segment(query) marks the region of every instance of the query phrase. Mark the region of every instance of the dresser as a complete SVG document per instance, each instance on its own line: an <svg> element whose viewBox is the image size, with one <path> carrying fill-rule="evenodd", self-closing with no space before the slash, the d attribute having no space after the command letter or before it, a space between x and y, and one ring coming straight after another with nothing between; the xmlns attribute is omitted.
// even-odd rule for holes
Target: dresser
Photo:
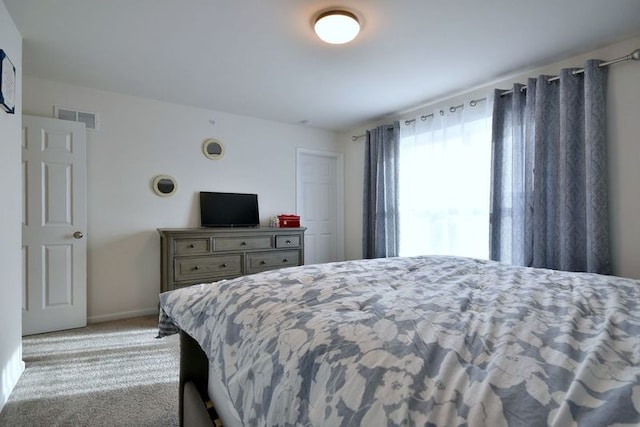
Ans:
<svg viewBox="0 0 640 427"><path fill-rule="evenodd" d="M257 228L204 228L158 229L161 239L161 292L167 291L194 284L211 282L279 268L302 265L304 261L304 228L283 228L259 227Z"/></svg>

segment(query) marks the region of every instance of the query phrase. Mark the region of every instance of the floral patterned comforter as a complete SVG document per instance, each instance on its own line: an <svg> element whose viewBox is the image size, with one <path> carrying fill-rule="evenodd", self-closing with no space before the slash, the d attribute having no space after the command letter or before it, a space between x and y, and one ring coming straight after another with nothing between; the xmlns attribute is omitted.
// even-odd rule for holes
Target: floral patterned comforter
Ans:
<svg viewBox="0 0 640 427"><path fill-rule="evenodd" d="M298 425L331 426L377 425L566 426L640 425L640 281L598 275L506 266L496 262L440 256L353 261L282 269L215 283L198 285L161 294L161 336L183 329L198 341L215 367L213 373L224 383L242 421L248 426Z"/></svg>

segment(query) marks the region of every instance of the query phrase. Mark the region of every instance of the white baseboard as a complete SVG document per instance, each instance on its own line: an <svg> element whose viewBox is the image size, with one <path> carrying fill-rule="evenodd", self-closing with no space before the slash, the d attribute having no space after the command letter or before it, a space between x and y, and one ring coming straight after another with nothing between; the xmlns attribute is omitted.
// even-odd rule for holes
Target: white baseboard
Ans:
<svg viewBox="0 0 640 427"><path fill-rule="evenodd" d="M105 315L91 316L87 318L87 323L98 323L108 321L125 319L156 314L158 314L158 307L153 308L115 313Z"/></svg>
<svg viewBox="0 0 640 427"><path fill-rule="evenodd" d="M19 379L25 369L25 364L22 360L21 350L21 346L19 346L5 366L2 367L0 397L0 411L3 409Z"/></svg>

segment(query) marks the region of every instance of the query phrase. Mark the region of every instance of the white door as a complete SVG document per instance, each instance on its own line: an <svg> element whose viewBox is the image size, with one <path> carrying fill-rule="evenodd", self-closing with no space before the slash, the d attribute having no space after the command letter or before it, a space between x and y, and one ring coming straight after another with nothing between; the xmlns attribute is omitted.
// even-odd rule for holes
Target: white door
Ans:
<svg viewBox="0 0 640 427"><path fill-rule="evenodd" d="M86 326L86 232L87 225L86 206L86 133L84 124L41 117L23 116L22 159L23 189L22 243L23 259L23 335L39 333Z"/></svg>
<svg viewBox="0 0 640 427"><path fill-rule="evenodd" d="M344 260L344 246L343 231L344 227L343 198L343 160L341 154L298 149L296 167L297 190L296 199L297 213L301 218L302 226L306 227L305 238L305 264L313 264Z"/></svg>

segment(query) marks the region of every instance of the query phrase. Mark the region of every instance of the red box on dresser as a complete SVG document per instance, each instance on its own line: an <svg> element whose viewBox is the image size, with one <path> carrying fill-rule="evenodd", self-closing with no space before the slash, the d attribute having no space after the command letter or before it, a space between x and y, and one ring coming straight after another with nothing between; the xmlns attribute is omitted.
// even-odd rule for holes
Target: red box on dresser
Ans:
<svg viewBox="0 0 640 427"><path fill-rule="evenodd" d="M288 227L292 228L295 227L300 227L300 216L296 215L277 215L279 227L285 228Z"/></svg>

